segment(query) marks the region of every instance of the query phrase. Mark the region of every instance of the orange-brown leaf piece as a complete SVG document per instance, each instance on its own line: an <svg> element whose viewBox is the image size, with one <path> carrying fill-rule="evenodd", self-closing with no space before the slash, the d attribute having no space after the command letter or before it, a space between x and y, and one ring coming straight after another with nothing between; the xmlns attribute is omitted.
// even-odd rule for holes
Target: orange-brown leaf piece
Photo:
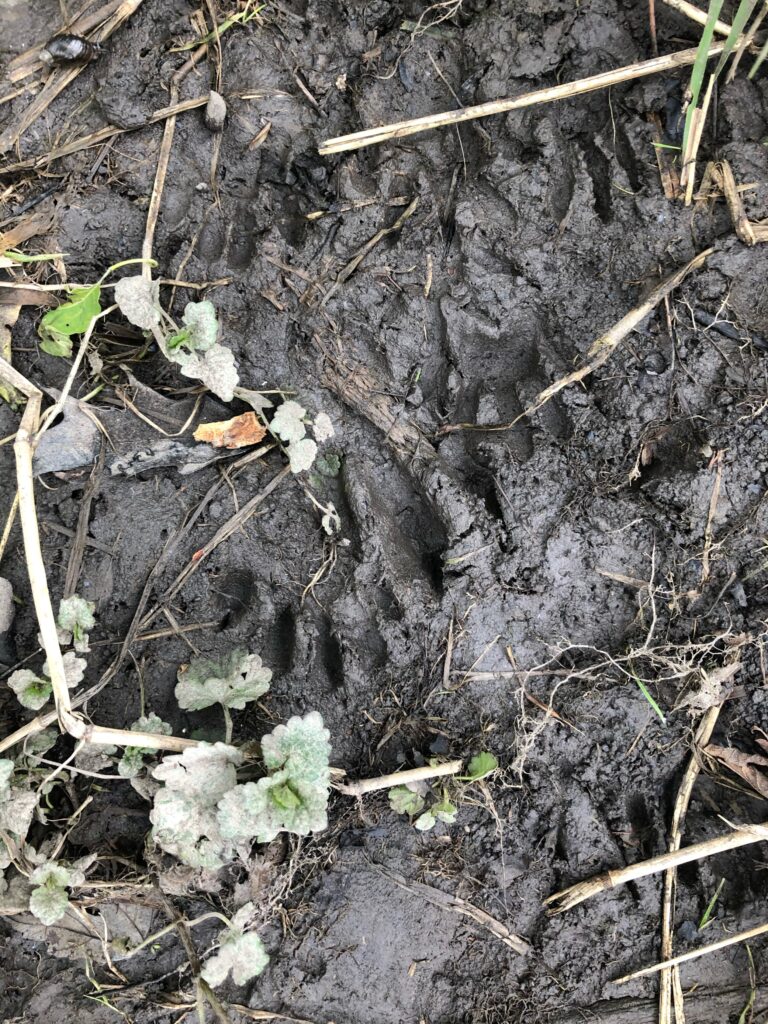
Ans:
<svg viewBox="0 0 768 1024"><path fill-rule="evenodd" d="M757 766L768 768L768 758L756 753L749 754L733 748L709 744L703 752L719 761L744 780L757 793L768 799L768 776L759 771Z"/></svg>
<svg viewBox="0 0 768 1024"><path fill-rule="evenodd" d="M193 436L196 440L206 442L215 447L222 447L233 449L256 444L264 438L266 430L258 420L254 412L247 412L229 420L202 424L196 429Z"/></svg>

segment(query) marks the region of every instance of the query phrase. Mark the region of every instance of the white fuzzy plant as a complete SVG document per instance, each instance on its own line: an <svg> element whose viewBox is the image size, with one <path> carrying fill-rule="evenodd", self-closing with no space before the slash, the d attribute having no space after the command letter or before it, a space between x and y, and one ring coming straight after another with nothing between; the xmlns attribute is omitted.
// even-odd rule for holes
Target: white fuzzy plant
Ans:
<svg viewBox="0 0 768 1024"><path fill-rule="evenodd" d="M73 643L74 650L65 652L63 658L66 684L71 689L78 685L84 677L86 666L85 659L76 657L78 653L88 653L89 630L95 625L94 614L95 604L75 595L60 601L57 623L59 641L63 647ZM18 700L27 709L38 711L47 703L53 692L46 660L40 675L29 669L19 669L12 673L8 681Z"/></svg>
<svg viewBox="0 0 768 1024"><path fill-rule="evenodd" d="M154 801L150 816L153 840L165 851L192 868L213 870L223 866L254 840L268 843L283 830L302 836L327 827L327 806L330 790L330 736L319 713L293 717L261 739L262 769L260 778L239 783L236 771L244 766L244 753L229 743L202 743L164 759L152 769ZM56 924L69 910L69 890L82 885L92 858L68 864L29 847L25 838L36 813L44 821L39 805L40 792L29 771L19 771L11 759L0 761L0 845L0 904L7 885L3 873L20 849L31 869L22 885L31 912L47 927ZM228 741L231 734L230 708L240 710L268 692L272 675L259 656L237 648L220 659L197 658L179 672L175 693L181 709L198 711L220 703L225 713ZM229 975L238 985L262 972L269 958L259 937L247 929L254 911L250 903L240 910L219 938L219 950L206 964L201 976L211 985L221 984ZM88 630L94 626L94 605L75 595L61 602L57 621L60 641L76 648L63 654L68 685L76 685L82 678L87 663L75 653L88 650ZM38 711L52 696L46 663L41 677L26 669L11 675L9 683L23 706ZM119 774L135 783L144 768L144 757L157 752L139 746L126 747L118 763ZM155 714L140 717L131 727L134 731L169 734L172 728ZM34 759L57 739L44 732L23 756ZM289 444L303 440L298 427L292 427ZM278 422L286 423L299 412L288 410ZM114 748L101 748L102 755L114 755Z"/></svg>
<svg viewBox="0 0 768 1024"><path fill-rule="evenodd" d="M231 402L235 396L248 402L263 420L265 411L274 405L260 393L239 386L239 377L233 353L219 341L220 327L214 305L208 300L186 303L180 328L160 305L158 282L137 275L122 278L115 287L115 300L123 315L134 325L151 332L165 357L177 365L184 376L198 379L224 402ZM280 405L267 425L274 436L283 443L293 473L298 474L311 468L317 455L318 445L334 436L334 428L329 416L321 412L310 422L306 409L294 400L287 400ZM314 438L307 436L307 424L311 424Z"/></svg>

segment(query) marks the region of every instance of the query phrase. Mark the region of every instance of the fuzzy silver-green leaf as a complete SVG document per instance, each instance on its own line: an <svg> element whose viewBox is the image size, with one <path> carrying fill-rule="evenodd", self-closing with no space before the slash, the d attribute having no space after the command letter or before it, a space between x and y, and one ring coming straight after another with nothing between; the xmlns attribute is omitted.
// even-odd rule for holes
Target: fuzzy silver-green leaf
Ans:
<svg viewBox="0 0 768 1024"><path fill-rule="evenodd" d="M180 707L187 710L198 711L218 703L228 708L242 710L248 702L256 700L268 691L272 675L271 670L263 665L260 656L241 649L236 649L219 660L203 658L193 659L186 672L179 672L175 695Z"/></svg>

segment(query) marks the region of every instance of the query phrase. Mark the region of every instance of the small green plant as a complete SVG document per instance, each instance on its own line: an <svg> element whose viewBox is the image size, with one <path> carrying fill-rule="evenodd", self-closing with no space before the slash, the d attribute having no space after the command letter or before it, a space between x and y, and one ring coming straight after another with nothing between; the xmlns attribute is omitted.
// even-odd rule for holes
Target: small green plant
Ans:
<svg viewBox="0 0 768 1024"><path fill-rule="evenodd" d="M159 283L138 275L120 279L115 288L115 300L123 315L134 325L151 332L166 358L179 366L184 376L200 380L215 394L225 402L231 402L239 379L232 351L218 342L219 326L214 305L208 300L187 303L182 318L183 327L179 327L161 306L159 298Z"/></svg>
<svg viewBox="0 0 768 1024"><path fill-rule="evenodd" d="M269 429L284 443L292 472L296 474L311 468L318 453L318 444L330 439L334 434L334 429L329 416L322 412L316 417L312 425L315 441L307 436L307 410L294 400L287 400L280 405L269 424Z"/></svg>
<svg viewBox="0 0 768 1024"><path fill-rule="evenodd" d="M151 775L163 785L156 795L150 816L153 840L164 850L192 868L218 869L234 855L233 847L222 837L217 816L217 804L237 783L236 768L242 764L243 758L239 750L223 743L203 744L185 750L182 754L164 758Z"/></svg>
<svg viewBox="0 0 768 1024"><path fill-rule="evenodd" d="M38 710L44 706L50 698L52 693L52 684L49 677L49 668L47 660L42 667L43 676L37 676L33 671L26 669L17 670L12 673L8 681L22 706L32 710ZM65 678L68 688L72 689L80 683L84 677L87 664L85 660L77 657L74 651L68 651L63 654L63 659Z"/></svg>
<svg viewBox="0 0 768 1024"><path fill-rule="evenodd" d="M708 927L712 923L714 911L725 883L726 879L722 877L715 891L703 913L697 929L701 931Z"/></svg>
<svg viewBox="0 0 768 1024"><path fill-rule="evenodd" d="M225 795L219 805L218 818L223 836L236 843L256 837L258 842L269 842L281 831L304 835L327 828L327 807L330 783L329 757L330 753L329 735L318 712L312 712L303 718L294 717L263 738L261 745L264 764L269 774L255 782L248 782L235 788Z"/></svg>
<svg viewBox="0 0 768 1024"><path fill-rule="evenodd" d="M82 885L85 880L85 873L79 865L66 865L61 862L47 861L35 867L29 877L29 882L33 886L29 899L29 909L44 925L49 926L54 924L64 916L70 905L67 889ZM85 859L89 863L94 859L90 857Z"/></svg>
<svg viewBox="0 0 768 1024"><path fill-rule="evenodd" d="M132 779L137 777L143 769L145 756L156 754L156 750L152 748L134 747L124 747L123 755L117 765L118 773L123 777ZM172 735L172 729L171 725L163 721L155 713L140 717L130 726L130 730L162 735Z"/></svg>
<svg viewBox="0 0 768 1024"><path fill-rule="evenodd" d="M269 957L260 938L254 933L245 930L253 915L254 908L252 903L247 903L237 912L229 926L219 936L219 951L207 960L202 971L202 977L212 988L222 984L230 974L235 984L242 985L261 974L269 961Z"/></svg>
<svg viewBox="0 0 768 1024"><path fill-rule="evenodd" d="M483 752L470 759L466 775L428 780L420 780L391 788L388 795L391 808L398 814L406 814L412 819L414 827L420 831L429 831L439 822L454 824L464 788L461 783L468 785L477 782L490 775L498 768L498 760L488 752Z"/></svg>
<svg viewBox="0 0 768 1024"><path fill-rule="evenodd" d="M59 642L63 645L73 644L75 650L79 653L88 653L89 649L88 642L89 635L88 631L95 626L94 612L95 604L75 594L60 602L57 622L59 637Z"/></svg>
<svg viewBox="0 0 768 1024"><path fill-rule="evenodd" d="M85 660L76 656L89 651L87 630L95 625L93 614L95 604L75 595L61 601L57 621L59 642L64 646L74 643L74 651L68 651L63 654L64 673L67 686L71 689L78 685L84 677L87 664ZM8 683L22 705L31 710L40 710L50 699L52 692L48 662L45 661L41 676L29 669L20 669L13 672L9 678Z"/></svg>
<svg viewBox="0 0 768 1024"><path fill-rule="evenodd" d="M269 690L272 671L262 664L259 654L250 654L242 649L236 649L219 660L200 658L193 659L185 670L179 670L175 696L180 707L187 710L199 711L218 703L226 708L242 710L248 702L257 700Z"/></svg>
<svg viewBox="0 0 768 1024"><path fill-rule="evenodd" d="M294 717L261 740L263 762L268 774L257 782L237 783L237 768L243 764L243 755L237 748L223 743L202 744L165 759L151 774L164 785L156 794L150 818L153 824L153 837L159 846L193 868L218 868L232 858L237 845L256 839L261 842L271 841L281 830L303 835L327 827L327 803L330 789L329 736L318 713L314 712L302 718Z"/></svg>
<svg viewBox="0 0 768 1024"><path fill-rule="evenodd" d="M118 263L108 268L96 284L88 286L72 287L68 289L68 299L56 308L47 312L43 317L38 327L38 333L41 339L41 349L51 355L61 357L70 357L72 353L73 336L87 332L96 318L101 314L101 306L100 302L103 282L112 272L126 265L147 262L142 259L130 259ZM19 260L20 254L14 254L14 259Z"/></svg>

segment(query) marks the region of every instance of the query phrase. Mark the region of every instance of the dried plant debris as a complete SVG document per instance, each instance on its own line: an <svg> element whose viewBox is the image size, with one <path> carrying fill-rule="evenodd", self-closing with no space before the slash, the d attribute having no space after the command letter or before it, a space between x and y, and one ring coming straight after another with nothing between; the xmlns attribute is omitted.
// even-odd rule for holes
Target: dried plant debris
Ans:
<svg viewBox="0 0 768 1024"><path fill-rule="evenodd" d="M196 440L207 443L217 448L235 449L253 445L259 443L266 434L266 428L258 421L255 412L248 412L224 421L205 423L198 426L193 435Z"/></svg>
<svg viewBox="0 0 768 1024"><path fill-rule="evenodd" d="M714 744L709 744L704 748L703 753L714 759L745 781L756 793L768 800L768 775L763 770L768 768L768 757L758 753L746 753L732 747L725 747ZM768 743L764 740L757 741L768 753Z"/></svg>

